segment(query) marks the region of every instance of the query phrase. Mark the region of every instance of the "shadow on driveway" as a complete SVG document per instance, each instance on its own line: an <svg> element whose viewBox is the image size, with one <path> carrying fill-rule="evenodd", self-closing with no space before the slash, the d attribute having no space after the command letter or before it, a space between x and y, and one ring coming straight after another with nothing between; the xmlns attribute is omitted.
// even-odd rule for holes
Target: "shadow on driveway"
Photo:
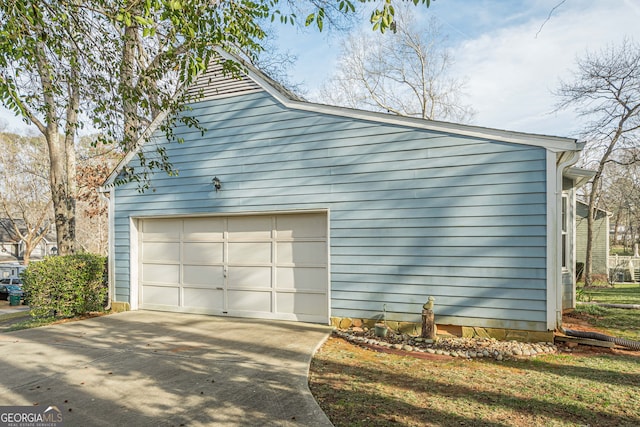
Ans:
<svg viewBox="0 0 640 427"><path fill-rule="evenodd" d="M120 425L152 426L209 425L242 426L254 425L291 426L331 426L330 422L312 397L307 384L308 365L314 352L329 335L331 329L326 326L301 323L142 311L117 314L64 324L0 334L0 354L5 355L0 383L0 401L4 405L56 405L63 413L65 425L105 426Z"/></svg>

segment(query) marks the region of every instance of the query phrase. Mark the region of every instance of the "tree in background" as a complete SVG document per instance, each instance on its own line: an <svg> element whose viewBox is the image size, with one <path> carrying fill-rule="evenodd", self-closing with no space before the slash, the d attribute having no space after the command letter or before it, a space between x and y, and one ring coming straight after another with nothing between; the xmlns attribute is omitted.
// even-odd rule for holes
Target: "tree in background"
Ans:
<svg viewBox="0 0 640 427"><path fill-rule="evenodd" d="M625 158L617 158L609 164L602 179L602 189L598 205L610 213L610 224L612 232L610 236L611 247L621 245L624 253L633 253L634 244L638 243L637 238L640 222L640 165L634 161L635 155L631 153L625 153Z"/></svg>
<svg viewBox="0 0 640 427"><path fill-rule="evenodd" d="M108 251L108 202L98 190L122 158L122 152L113 146L97 145L93 143L96 137L83 137L78 148L78 163L77 174L78 188L77 233L78 245L87 252L106 255Z"/></svg>
<svg viewBox="0 0 640 427"><path fill-rule="evenodd" d="M43 137L28 137L5 133L0 133L0 202L0 217L10 224L10 232L23 242L24 264L29 263L31 253L50 231L53 223L53 215L47 163L47 152L46 143ZM78 186L77 209L77 239L79 247L88 252L106 254L108 231L107 203L97 191L123 155L117 150L111 150L109 146L91 145L97 137L82 137L77 143L77 178Z"/></svg>
<svg viewBox="0 0 640 427"><path fill-rule="evenodd" d="M50 231L50 227L53 221L52 203L48 183L48 179L45 142L41 138L27 137L4 133L0 133L0 139L2 146L0 153L0 215L5 221L10 233L22 242L23 260L25 266L29 264L32 251L37 247Z"/></svg>
<svg viewBox="0 0 640 427"><path fill-rule="evenodd" d="M432 18L426 27L417 24L408 8L402 8L393 27L394 31L383 34L361 31L352 35L343 43L337 71L321 89L321 101L340 106L378 111L432 120L446 120L460 122L468 122L474 114L473 108L461 102L465 82L450 75L454 57L446 46L446 37L442 36L440 24Z"/></svg>
<svg viewBox="0 0 640 427"><path fill-rule="evenodd" d="M611 46L596 53L588 53L577 61L577 69L571 82L562 82L556 93L560 98L558 109L572 108L582 117L589 120L581 135L588 143L587 166L595 168L596 173L587 190L587 201L588 205L586 258L584 274L585 286L592 286L592 258L593 226L602 193L603 179L610 165L621 161L632 164L635 160L635 156L631 155L640 144L639 134L640 124L640 45L633 41L626 39L618 46Z"/></svg>

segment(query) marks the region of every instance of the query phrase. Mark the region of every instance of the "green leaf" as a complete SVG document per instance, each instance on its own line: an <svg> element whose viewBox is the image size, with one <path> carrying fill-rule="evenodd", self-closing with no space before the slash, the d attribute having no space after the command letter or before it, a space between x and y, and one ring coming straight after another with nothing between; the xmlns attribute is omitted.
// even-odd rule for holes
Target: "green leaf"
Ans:
<svg viewBox="0 0 640 427"><path fill-rule="evenodd" d="M315 13L312 13L308 15L305 21L305 26L309 26L310 24L314 22L315 18Z"/></svg>

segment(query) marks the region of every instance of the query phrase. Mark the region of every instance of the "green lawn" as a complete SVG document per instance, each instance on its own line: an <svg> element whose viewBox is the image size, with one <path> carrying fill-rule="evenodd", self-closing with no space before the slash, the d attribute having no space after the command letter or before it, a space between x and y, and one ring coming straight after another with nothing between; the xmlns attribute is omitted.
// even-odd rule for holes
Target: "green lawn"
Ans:
<svg viewBox="0 0 640 427"><path fill-rule="evenodd" d="M359 347L340 338L331 337L314 356L310 370L310 390L335 426L479 426L483 427L526 426L640 426L640 353L608 354L609 350L582 346L555 354L540 355L533 358L497 362L491 359L420 359L407 354L386 354ZM640 341L640 310L613 309L590 305L580 305L575 312L578 316L609 334ZM624 284L609 288L587 289L594 302L640 304L640 285Z"/></svg>
<svg viewBox="0 0 640 427"><path fill-rule="evenodd" d="M613 287L597 287L585 288L578 284L578 294L584 295L583 301L588 301L604 303L621 304L636 304L640 305L640 284L634 283L620 283L622 284L617 284Z"/></svg>
<svg viewBox="0 0 640 427"><path fill-rule="evenodd" d="M640 341L640 310L632 309L607 308L589 304L579 304L573 312L596 327L604 329L606 333L623 338ZM620 304L629 304L640 305L640 284L626 284L617 284L613 287L596 287L588 288L578 287L579 301L595 303Z"/></svg>

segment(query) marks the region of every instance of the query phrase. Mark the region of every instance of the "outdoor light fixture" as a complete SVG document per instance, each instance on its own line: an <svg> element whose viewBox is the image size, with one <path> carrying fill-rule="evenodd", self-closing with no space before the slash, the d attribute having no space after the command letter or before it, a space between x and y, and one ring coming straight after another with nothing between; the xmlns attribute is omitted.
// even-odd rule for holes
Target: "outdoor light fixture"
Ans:
<svg viewBox="0 0 640 427"><path fill-rule="evenodd" d="M216 192L220 191L222 187L222 184L219 178L217 176L212 179L212 183L215 188Z"/></svg>

